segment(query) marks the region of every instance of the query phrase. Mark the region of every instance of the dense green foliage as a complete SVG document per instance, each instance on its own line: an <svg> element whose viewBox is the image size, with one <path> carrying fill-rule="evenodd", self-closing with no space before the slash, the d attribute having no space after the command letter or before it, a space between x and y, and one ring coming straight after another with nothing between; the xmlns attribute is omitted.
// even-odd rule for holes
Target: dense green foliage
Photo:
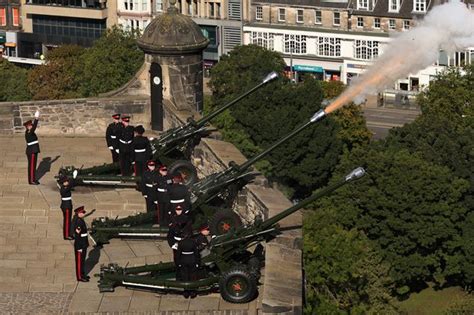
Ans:
<svg viewBox="0 0 474 315"><path fill-rule="evenodd" d="M7 101L25 101L31 99L31 95L28 89L27 84L27 79L28 73L25 69L18 67L4 59L5 58L0 58L0 102Z"/></svg>

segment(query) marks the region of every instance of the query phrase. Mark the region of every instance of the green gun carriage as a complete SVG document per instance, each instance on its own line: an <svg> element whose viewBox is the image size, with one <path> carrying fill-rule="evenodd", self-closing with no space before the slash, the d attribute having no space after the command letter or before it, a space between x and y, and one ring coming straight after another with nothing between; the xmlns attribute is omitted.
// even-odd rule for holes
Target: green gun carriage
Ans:
<svg viewBox="0 0 474 315"><path fill-rule="evenodd" d="M106 266L101 266L98 285L100 292L113 292L115 287L120 286L131 288L170 292L181 292L187 290L192 290L204 293L212 291L219 291L223 299L232 303L246 303L254 299L257 295L261 268L264 263L264 248L261 242L267 242L275 238L281 232L278 222L302 208L342 186L361 177L365 174L365 170L360 167L355 169L343 178L321 190L306 199L276 215L264 221L258 219L252 225L238 227L225 234L213 238L210 243L208 254L202 258L201 269L202 273L201 279L194 281L180 281L176 279L176 270L174 262L162 262L155 264L133 267L121 267L113 263Z"/></svg>

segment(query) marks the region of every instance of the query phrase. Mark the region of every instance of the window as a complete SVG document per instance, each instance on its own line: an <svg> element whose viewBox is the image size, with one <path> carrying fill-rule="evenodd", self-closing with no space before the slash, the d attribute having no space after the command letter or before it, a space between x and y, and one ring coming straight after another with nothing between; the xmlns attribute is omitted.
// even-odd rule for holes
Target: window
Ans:
<svg viewBox="0 0 474 315"><path fill-rule="evenodd" d="M216 2L215 4L216 6L216 17L219 18L221 17L221 3Z"/></svg>
<svg viewBox="0 0 474 315"><path fill-rule="evenodd" d="M322 12L318 10L316 10L315 13L315 24L322 24Z"/></svg>
<svg viewBox="0 0 474 315"><path fill-rule="evenodd" d="M414 12L426 12L426 0L414 0Z"/></svg>
<svg viewBox="0 0 474 315"><path fill-rule="evenodd" d="M144 29L148 26L149 22L148 20L144 20L143 23L143 29Z"/></svg>
<svg viewBox="0 0 474 315"><path fill-rule="evenodd" d="M4 8L0 8L0 26L6 26L6 9Z"/></svg>
<svg viewBox="0 0 474 315"><path fill-rule="evenodd" d="M263 10L262 6L257 6L256 9L256 20L262 20L263 18Z"/></svg>
<svg viewBox="0 0 474 315"><path fill-rule="evenodd" d="M274 35L273 33L261 32L251 32L251 43L265 48L270 50L274 50Z"/></svg>
<svg viewBox="0 0 474 315"><path fill-rule="evenodd" d="M209 17L214 17L215 13L214 8L214 3L209 3Z"/></svg>
<svg viewBox="0 0 474 315"><path fill-rule="evenodd" d="M357 3L357 9L360 10L368 10L368 0L358 0Z"/></svg>
<svg viewBox="0 0 474 315"><path fill-rule="evenodd" d="M378 56L378 46L379 42L375 41L361 40L355 40L354 52L354 56L356 59L369 60L370 60Z"/></svg>
<svg viewBox="0 0 474 315"><path fill-rule="evenodd" d="M405 30L409 30L410 28L410 20L404 20L403 23L403 29Z"/></svg>
<svg viewBox="0 0 474 315"><path fill-rule="evenodd" d="M193 2L194 1L190 0L185 1L187 2L187 14L188 16L192 16L193 14Z"/></svg>
<svg viewBox="0 0 474 315"><path fill-rule="evenodd" d="M284 37L284 53L290 54L306 54L306 36L304 35L291 35L285 34Z"/></svg>
<svg viewBox="0 0 474 315"><path fill-rule="evenodd" d="M147 0L142 0L142 11L147 11Z"/></svg>
<svg viewBox="0 0 474 315"><path fill-rule="evenodd" d="M394 30L396 27L396 21L394 19L390 19L389 22L389 28L390 30Z"/></svg>
<svg viewBox="0 0 474 315"><path fill-rule="evenodd" d="M323 37L319 37L318 36L316 44L317 42L316 54L320 56L336 57L340 57L341 55L341 39L339 38Z"/></svg>
<svg viewBox="0 0 474 315"><path fill-rule="evenodd" d="M357 17L357 27L360 28L364 27L364 18L362 17Z"/></svg>
<svg viewBox="0 0 474 315"><path fill-rule="evenodd" d="M399 0L389 0L389 7L388 11L391 12L398 12L399 10Z"/></svg>
<svg viewBox="0 0 474 315"><path fill-rule="evenodd" d="M159 12L163 11L163 0L155 0L156 2L156 11Z"/></svg>
<svg viewBox="0 0 474 315"><path fill-rule="evenodd" d="M197 1L193 1L193 10L194 8L193 13L196 17L198 14L198 1L196 0Z"/></svg>
<svg viewBox="0 0 474 315"><path fill-rule="evenodd" d="M279 8L278 13L278 21L283 22L286 20L286 12L285 8Z"/></svg>
<svg viewBox="0 0 474 315"><path fill-rule="evenodd" d="M304 10L302 9L298 9L297 11L297 15L296 22L299 23L304 23Z"/></svg>
<svg viewBox="0 0 474 315"><path fill-rule="evenodd" d="M374 18L374 23L373 27L376 29L380 29L381 25L381 21L380 18Z"/></svg>
<svg viewBox="0 0 474 315"><path fill-rule="evenodd" d="M340 25L340 12L334 12L333 15L333 25Z"/></svg>
<svg viewBox="0 0 474 315"><path fill-rule="evenodd" d="M11 22L13 22L13 26L19 26L19 9L17 8L12 8L13 21Z"/></svg>

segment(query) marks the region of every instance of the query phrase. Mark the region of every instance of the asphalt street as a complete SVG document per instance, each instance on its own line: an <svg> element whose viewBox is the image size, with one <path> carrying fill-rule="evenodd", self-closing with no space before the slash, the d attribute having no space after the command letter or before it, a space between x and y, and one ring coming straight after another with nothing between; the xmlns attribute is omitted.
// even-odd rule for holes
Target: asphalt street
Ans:
<svg viewBox="0 0 474 315"><path fill-rule="evenodd" d="M379 107L363 107L362 110L367 123L369 130L373 132L373 139L379 139L384 138L388 133L391 128L396 127L400 127L407 123L414 121L416 117L420 114L420 110L408 109L399 109Z"/></svg>

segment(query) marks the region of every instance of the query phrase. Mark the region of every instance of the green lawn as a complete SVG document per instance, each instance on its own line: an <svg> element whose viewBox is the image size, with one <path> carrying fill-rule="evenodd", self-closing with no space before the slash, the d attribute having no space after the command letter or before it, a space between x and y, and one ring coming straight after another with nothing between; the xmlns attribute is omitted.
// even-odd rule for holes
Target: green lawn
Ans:
<svg viewBox="0 0 474 315"><path fill-rule="evenodd" d="M435 290L431 287L420 291L422 292L411 294L409 299L396 304L403 314L412 315L434 315L443 314L452 303L460 300L465 294L460 287L453 287L440 290Z"/></svg>

